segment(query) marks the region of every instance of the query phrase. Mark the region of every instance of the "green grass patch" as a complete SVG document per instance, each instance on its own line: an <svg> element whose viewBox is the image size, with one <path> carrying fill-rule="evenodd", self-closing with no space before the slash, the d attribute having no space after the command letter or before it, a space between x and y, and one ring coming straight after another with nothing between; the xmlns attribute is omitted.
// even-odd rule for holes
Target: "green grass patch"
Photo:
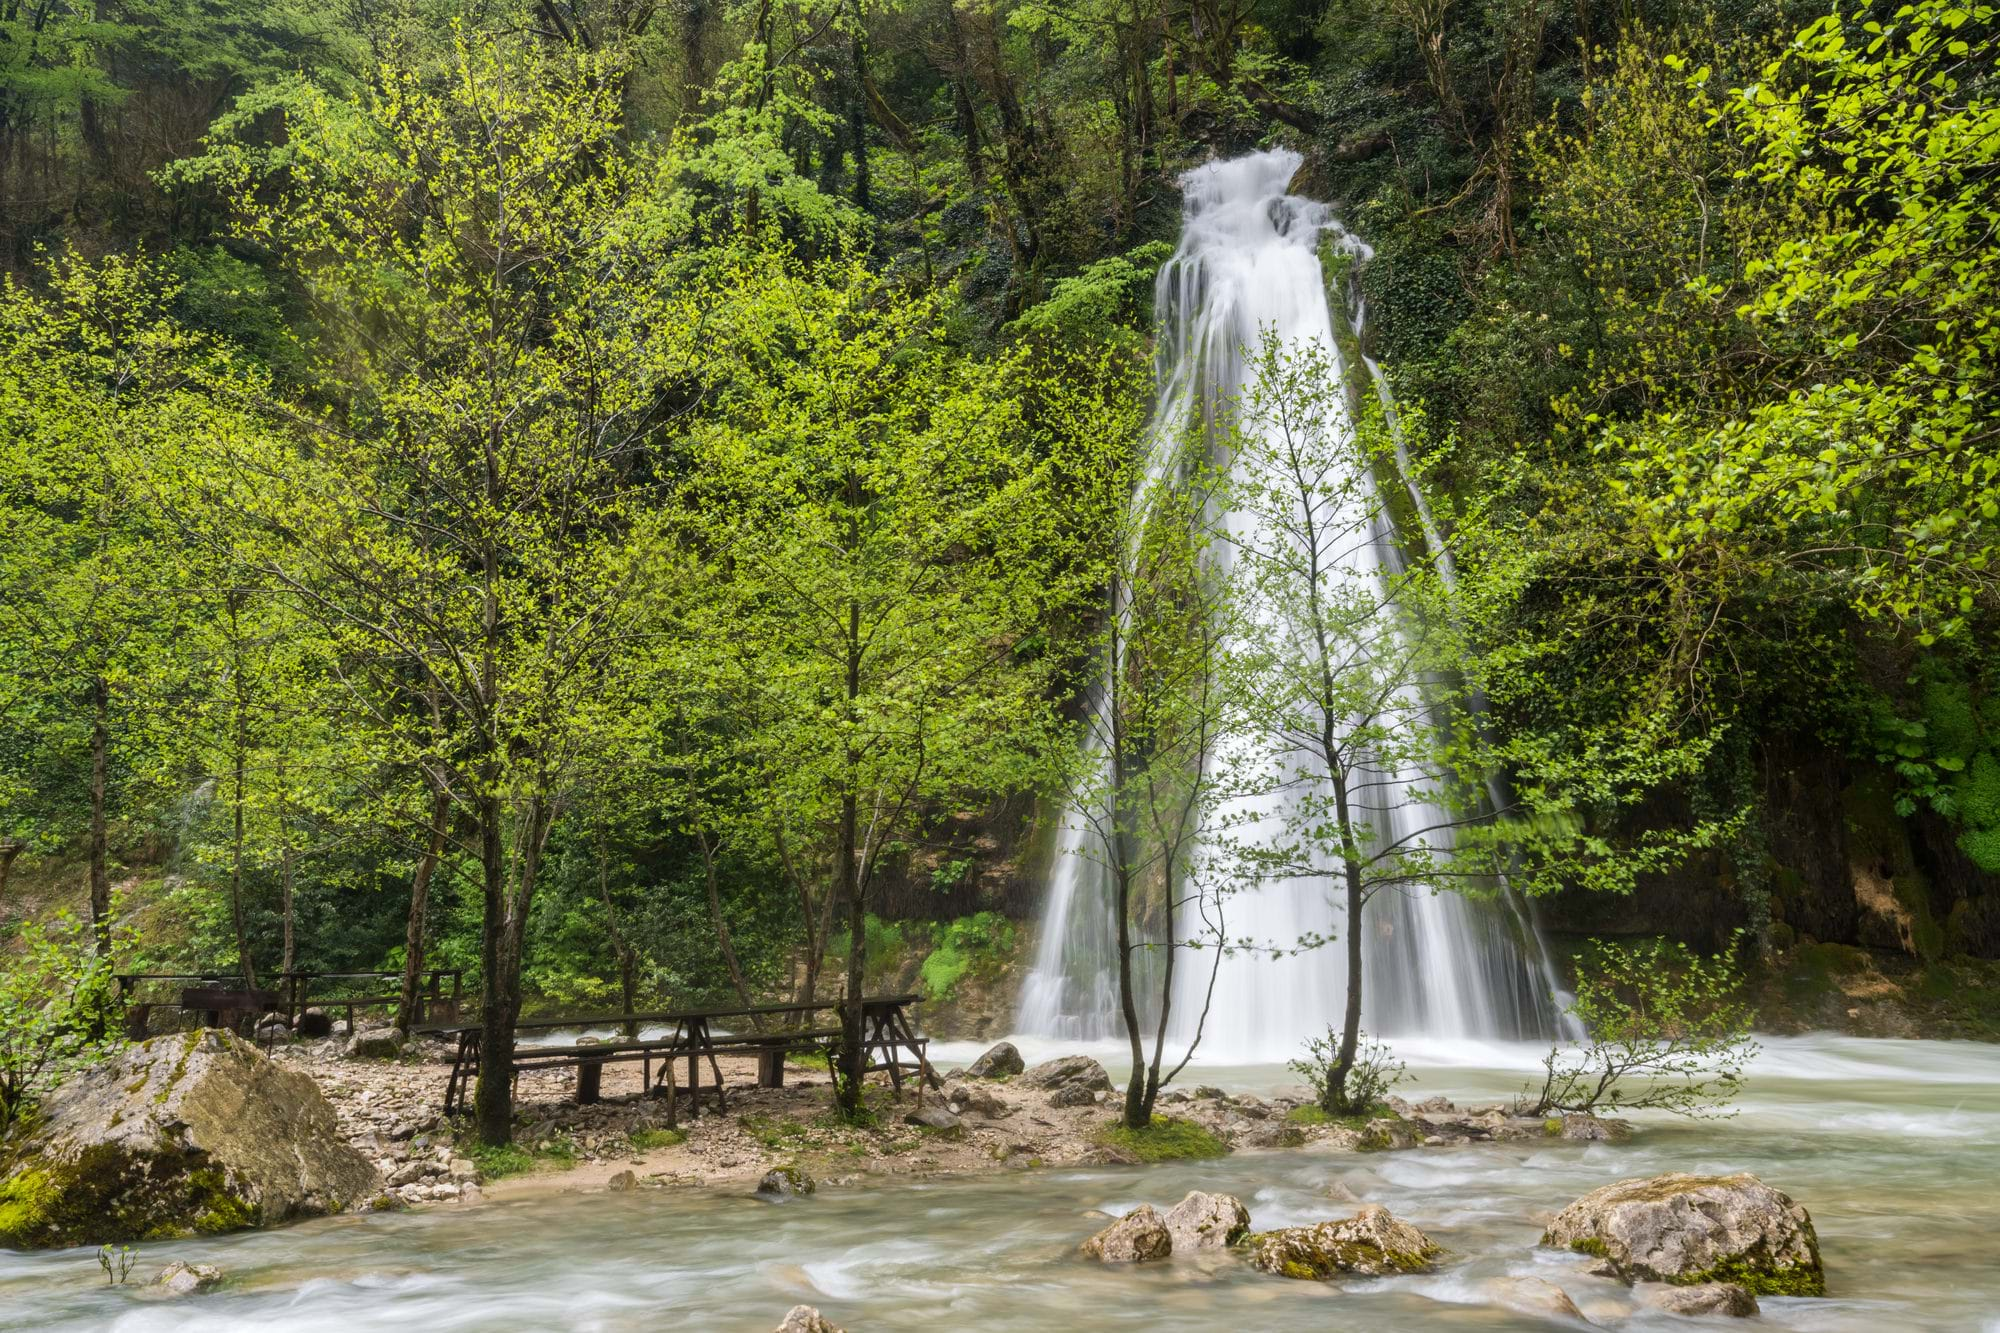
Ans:
<svg viewBox="0 0 2000 1333"><path fill-rule="evenodd" d="M1117 1148L1145 1162L1204 1159L1225 1156L1231 1151L1224 1141L1195 1122L1156 1116L1146 1128L1134 1130L1119 1122L1106 1126L1095 1135L1095 1141L1105 1146Z"/></svg>
<svg viewBox="0 0 2000 1333"><path fill-rule="evenodd" d="M483 1180L490 1181L528 1173L546 1167L565 1169L574 1165L577 1159L575 1144L564 1135L539 1144L527 1146L517 1142L498 1146L475 1143L464 1144L460 1150L479 1168Z"/></svg>
<svg viewBox="0 0 2000 1333"><path fill-rule="evenodd" d="M687 1141L687 1133L678 1129L647 1128L635 1131L629 1137L633 1148L641 1151L670 1148L681 1145Z"/></svg>
<svg viewBox="0 0 2000 1333"><path fill-rule="evenodd" d="M1309 1126L1336 1126L1359 1130L1373 1120L1382 1119L1398 1120L1402 1117L1386 1103L1376 1103L1362 1112L1344 1116L1334 1115L1316 1104L1309 1103L1291 1110L1286 1117L1289 1122Z"/></svg>

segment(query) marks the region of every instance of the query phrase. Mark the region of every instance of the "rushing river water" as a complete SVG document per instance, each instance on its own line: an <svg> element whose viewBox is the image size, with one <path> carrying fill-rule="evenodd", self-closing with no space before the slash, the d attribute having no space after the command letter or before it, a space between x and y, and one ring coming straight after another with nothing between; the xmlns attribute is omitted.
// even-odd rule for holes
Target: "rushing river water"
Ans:
<svg viewBox="0 0 2000 1333"><path fill-rule="evenodd" d="M1245 1153L1214 1162L1141 1168L1036 1171L841 1190L780 1204L711 1191L676 1190L545 1198L471 1208L331 1219L266 1233L142 1246L135 1280L174 1258L218 1264L232 1279L226 1289L177 1301L148 1300L137 1287L107 1289L92 1251L0 1255L0 1327L12 1329L229 1330L771 1329L790 1305L809 1302L851 1330L1136 1328L1155 1329L1533 1329L1564 1325L1508 1311L1494 1297L1508 1275L1538 1275L1563 1285L1594 1321L1631 1329L1700 1327L1675 1316L1637 1315L1621 1287L1583 1274L1578 1260L1534 1248L1541 1220L1575 1196L1614 1179L1672 1170L1756 1173L1806 1204L1818 1224L1832 1296L1823 1300L1765 1299L1766 1323L1801 1330L2000 1329L2000 1046L1814 1037L1768 1040L1734 1119L1717 1123L1648 1122L1630 1145L1535 1142L1361 1156L1308 1151ZM1436 1275L1327 1285L1257 1276L1230 1260L1108 1269L1075 1258L1075 1246L1102 1223L1090 1211L1120 1212L1139 1202L1169 1204L1194 1187L1244 1198L1259 1229L1352 1213L1328 1194L1337 1183L1421 1226L1450 1251ZM1537 1053L1527 1047L1411 1047L1412 1095L1491 1099L1518 1088ZM1187 1080L1271 1092L1294 1082L1281 1068L1191 1069Z"/></svg>

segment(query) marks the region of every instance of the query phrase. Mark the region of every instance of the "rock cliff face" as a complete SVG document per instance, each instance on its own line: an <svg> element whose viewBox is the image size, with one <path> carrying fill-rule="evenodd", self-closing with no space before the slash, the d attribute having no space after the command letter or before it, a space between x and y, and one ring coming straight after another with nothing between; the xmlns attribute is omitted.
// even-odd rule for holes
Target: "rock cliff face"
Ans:
<svg viewBox="0 0 2000 1333"><path fill-rule="evenodd" d="M36 1127L0 1152L0 1246L48 1248L222 1232L337 1212L367 1203L382 1187L374 1167L342 1139L332 1108L308 1075L278 1067L250 1044L223 1031L205 1030L152 1038L72 1080L47 1101Z"/></svg>

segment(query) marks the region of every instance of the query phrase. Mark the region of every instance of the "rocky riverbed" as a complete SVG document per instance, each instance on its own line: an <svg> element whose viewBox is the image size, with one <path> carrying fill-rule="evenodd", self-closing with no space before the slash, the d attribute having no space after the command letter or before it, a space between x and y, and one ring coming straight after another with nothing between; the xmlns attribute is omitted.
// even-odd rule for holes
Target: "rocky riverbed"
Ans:
<svg viewBox="0 0 2000 1333"><path fill-rule="evenodd" d="M529 1072L518 1080L516 1141L533 1160L532 1168L490 1180L441 1111L451 1052L444 1044L419 1040L394 1054L380 1034L278 1045L273 1060L312 1075L332 1105L345 1140L376 1165L389 1195L406 1205L465 1203L558 1190L751 1184L784 1167L836 1189L879 1176L933 1176L1043 1167L1134 1164L1143 1155L1107 1134L1123 1098L1100 1063L1086 1056L1061 1056L1030 1067L1005 1043L964 1068L948 1068L920 1107L911 1083L895 1098L886 1085L870 1089L876 1123L862 1128L840 1124L830 1114L830 1085L823 1069L792 1068L784 1088L757 1088L752 1060L724 1057L727 1110L718 1114L707 1096L698 1117L683 1105L672 1127L664 1099L641 1097L639 1065L606 1066L600 1103L577 1105L573 1071ZM1390 1097L1387 1114L1332 1122L1313 1113L1306 1088L1263 1096L1198 1085L1164 1091L1158 1112L1202 1128L1232 1151L1290 1148L1367 1152L1529 1139L1610 1140L1628 1133L1622 1123L1575 1116L1554 1120L1513 1116L1502 1102L1459 1106L1439 1096L1414 1103Z"/></svg>

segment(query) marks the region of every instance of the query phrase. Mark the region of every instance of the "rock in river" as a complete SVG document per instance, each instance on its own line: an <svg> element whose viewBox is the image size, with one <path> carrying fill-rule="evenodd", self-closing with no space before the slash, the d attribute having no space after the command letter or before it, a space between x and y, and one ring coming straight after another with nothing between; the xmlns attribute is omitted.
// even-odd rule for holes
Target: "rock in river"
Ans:
<svg viewBox="0 0 2000 1333"><path fill-rule="evenodd" d="M1541 1243L1597 1256L1611 1274L1628 1282L1648 1281L1687 1285L1718 1282L1735 1283L1756 1294L1824 1296L1824 1275L1814 1227L1807 1211L1788 1196L1751 1175L1697 1176L1679 1173L1619 1182L1599 1189L1569 1204L1551 1223Z"/></svg>
<svg viewBox="0 0 2000 1333"><path fill-rule="evenodd" d="M1690 1286L1676 1286L1647 1283L1638 1288L1639 1298L1650 1308L1661 1312L1694 1316L1721 1316L1749 1317L1759 1314L1759 1306L1754 1295L1742 1286L1731 1283L1706 1283Z"/></svg>
<svg viewBox="0 0 2000 1333"><path fill-rule="evenodd" d="M167 1265L149 1284L149 1289L162 1295L179 1296L196 1294L219 1285L224 1277L222 1270L210 1265L176 1261Z"/></svg>
<svg viewBox="0 0 2000 1333"><path fill-rule="evenodd" d="M1048 1061L1026 1070L1019 1080L1026 1086L1045 1089L1077 1088L1088 1092L1111 1091L1113 1086L1107 1072L1096 1060L1085 1056L1065 1056Z"/></svg>
<svg viewBox="0 0 2000 1333"><path fill-rule="evenodd" d="M801 1305L792 1307L774 1333L842 1333L841 1329L832 1324L814 1307Z"/></svg>
<svg viewBox="0 0 2000 1333"><path fill-rule="evenodd" d="M226 1032L210 1029L151 1038L78 1075L45 1101L40 1127L6 1153L0 1189L0 1246L44 1248L223 1232L345 1210L368 1201L382 1186L373 1165L343 1140L333 1110L309 1076L277 1066L250 1044Z"/></svg>
<svg viewBox="0 0 2000 1333"><path fill-rule="evenodd" d="M1347 1273L1370 1276L1427 1271L1440 1248L1418 1229L1393 1217L1385 1208L1369 1204L1353 1218L1250 1235L1245 1242L1252 1265L1262 1271L1296 1279L1325 1279Z"/></svg>
<svg viewBox="0 0 2000 1333"><path fill-rule="evenodd" d="M1083 1243L1082 1253L1087 1257L1110 1263L1143 1262L1168 1258L1173 1248L1172 1238L1164 1221L1150 1205L1141 1205Z"/></svg>
<svg viewBox="0 0 2000 1333"><path fill-rule="evenodd" d="M1250 1215L1244 1205L1232 1196L1192 1191L1166 1213L1163 1222L1170 1236L1173 1253L1180 1254L1226 1249L1249 1231Z"/></svg>
<svg viewBox="0 0 2000 1333"><path fill-rule="evenodd" d="M797 1166L785 1165L771 1169L764 1174L757 1185L756 1194L761 1197L772 1199L782 1199L815 1193L816 1183L811 1176Z"/></svg>
<svg viewBox="0 0 2000 1333"><path fill-rule="evenodd" d="M1002 1041L992 1047L973 1062L966 1071L968 1076L978 1078L997 1078L1021 1074L1026 1066L1018 1049L1011 1043Z"/></svg>

